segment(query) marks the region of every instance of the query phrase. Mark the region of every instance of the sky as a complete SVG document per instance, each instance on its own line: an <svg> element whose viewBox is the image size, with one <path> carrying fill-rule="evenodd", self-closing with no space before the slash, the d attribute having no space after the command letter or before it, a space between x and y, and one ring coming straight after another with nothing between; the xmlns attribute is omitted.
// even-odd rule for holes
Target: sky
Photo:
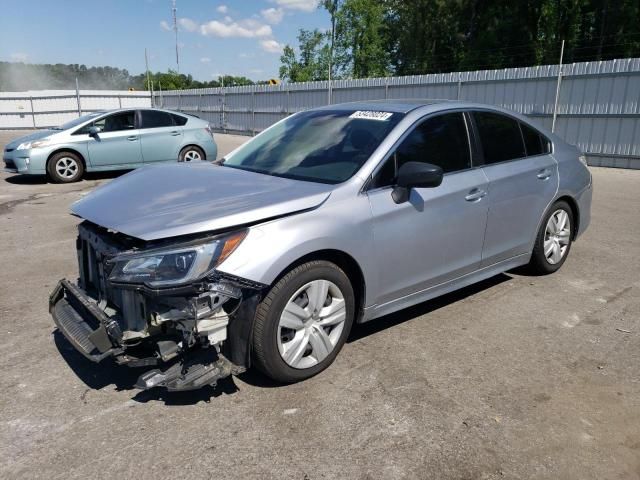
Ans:
<svg viewBox="0 0 640 480"><path fill-rule="evenodd" d="M144 49L148 48L150 68L153 72L176 68L175 55L175 38L172 28L171 0L104 0L99 2L88 0L3 0L0 4L0 61L22 61L28 63L61 63L126 68L132 75L145 71ZM246 76L255 80L277 78L281 51L284 44L297 45L296 36L300 28L326 30L330 25L328 14L317 7L318 0L177 0L178 36L181 73L191 74L196 79L204 81L212 80L222 74Z"/></svg>

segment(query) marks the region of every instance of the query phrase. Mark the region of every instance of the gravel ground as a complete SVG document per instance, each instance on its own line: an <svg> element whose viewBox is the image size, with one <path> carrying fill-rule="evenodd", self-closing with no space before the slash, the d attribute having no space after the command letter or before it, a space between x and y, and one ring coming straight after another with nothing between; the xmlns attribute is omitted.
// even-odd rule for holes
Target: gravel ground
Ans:
<svg viewBox="0 0 640 480"><path fill-rule="evenodd" d="M202 391L181 394L141 393L130 388L137 375L124 368L91 365L55 334L47 308L48 295L59 278L77 276L74 246L76 219L68 214L68 205L96 186L118 175L97 176L73 185L54 185L39 179L0 173L0 478L272 478L276 479L383 478L482 479L505 478L540 479L640 479L640 171L592 168L595 185L592 226L573 247L568 261L556 275L534 278L511 273L356 328L332 368L301 384L280 387L251 372ZM247 138L218 135L222 155ZM0 146L16 134L0 131Z"/></svg>

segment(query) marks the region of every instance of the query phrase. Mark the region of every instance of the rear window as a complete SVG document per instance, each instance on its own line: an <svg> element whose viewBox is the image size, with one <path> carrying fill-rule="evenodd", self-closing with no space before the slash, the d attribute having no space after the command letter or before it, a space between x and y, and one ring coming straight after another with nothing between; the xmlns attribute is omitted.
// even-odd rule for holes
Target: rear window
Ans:
<svg viewBox="0 0 640 480"><path fill-rule="evenodd" d="M545 154L549 153L549 144L545 137L534 129L525 124L521 123L520 125L526 149L527 156L532 156Z"/></svg>
<svg viewBox="0 0 640 480"><path fill-rule="evenodd" d="M180 126L182 126L186 124L188 120L187 118L181 115L175 114L171 114L172 117L175 123L175 125Z"/></svg>
<svg viewBox="0 0 640 480"><path fill-rule="evenodd" d="M141 128L156 128L172 126L174 125L173 119L172 115L166 112L157 110L141 110Z"/></svg>
<svg viewBox="0 0 640 480"><path fill-rule="evenodd" d="M485 164L490 164L525 157L525 147L520 129L519 122L509 117L503 115L490 112L474 112L473 114L481 141L484 154L484 160Z"/></svg>

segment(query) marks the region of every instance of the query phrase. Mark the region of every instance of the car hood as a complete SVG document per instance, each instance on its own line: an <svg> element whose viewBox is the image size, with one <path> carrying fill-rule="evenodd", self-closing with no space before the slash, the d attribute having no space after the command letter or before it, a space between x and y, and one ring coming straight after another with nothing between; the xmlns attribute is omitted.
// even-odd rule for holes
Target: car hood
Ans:
<svg viewBox="0 0 640 480"><path fill-rule="evenodd" d="M141 168L103 185L72 205L71 209L74 214L103 227L145 240L153 240L182 235L226 229L315 208L327 199L332 189L330 185L294 180L260 174L204 162L153 166Z"/></svg>
<svg viewBox="0 0 640 480"><path fill-rule="evenodd" d="M22 136L17 138L5 145L5 149L14 149L18 147L21 143L33 141L48 137L56 133L60 133L58 131L50 130L40 130L30 134Z"/></svg>

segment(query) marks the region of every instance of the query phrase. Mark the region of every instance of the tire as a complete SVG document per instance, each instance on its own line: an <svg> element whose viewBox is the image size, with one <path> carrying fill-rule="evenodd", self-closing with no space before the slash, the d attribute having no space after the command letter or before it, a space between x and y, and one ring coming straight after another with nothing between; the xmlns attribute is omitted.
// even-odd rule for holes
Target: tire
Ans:
<svg viewBox="0 0 640 480"><path fill-rule="evenodd" d="M352 286L346 274L335 264L325 261L310 261L291 270L275 284L257 308L253 331L252 353L255 366L270 378L283 383L291 383L307 379L319 373L331 364L343 346L350 332L355 314L355 298ZM326 292L323 302L313 300L314 295L318 300ZM287 314L283 315L286 306Z"/></svg>
<svg viewBox="0 0 640 480"><path fill-rule="evenodd" d="M191 145L183 148L179 153L178 162L184 162L197 161L202 160L202 161L206 160L206 156L203 150L199 147Z"/></svg>
<svg viewBox="0 0 640 480"><path fill-rule="evenodd" d="M546 214L541 224L537 234L530 262L528 266L530 273L541 275L549 274L559 270L568 257L574 235L575 223L571 207L564 201L558 201L552 205ZM565 218L568 225L558 225L558 219ZM559 232L557 229L558 226L562 227ZM547 250L545 253L545 242L547 245ZM553 216L554 221L551 220Z"/></svg>
<svg viewBox="0 0 640 480"><path fill-rule="evenodd" d="M56 183L70 183L79 181L83 177L84 171L84 164L79 155L72 152L60 152L53 155L49 160L47 164L47 172L52 181Z"/></svg>

